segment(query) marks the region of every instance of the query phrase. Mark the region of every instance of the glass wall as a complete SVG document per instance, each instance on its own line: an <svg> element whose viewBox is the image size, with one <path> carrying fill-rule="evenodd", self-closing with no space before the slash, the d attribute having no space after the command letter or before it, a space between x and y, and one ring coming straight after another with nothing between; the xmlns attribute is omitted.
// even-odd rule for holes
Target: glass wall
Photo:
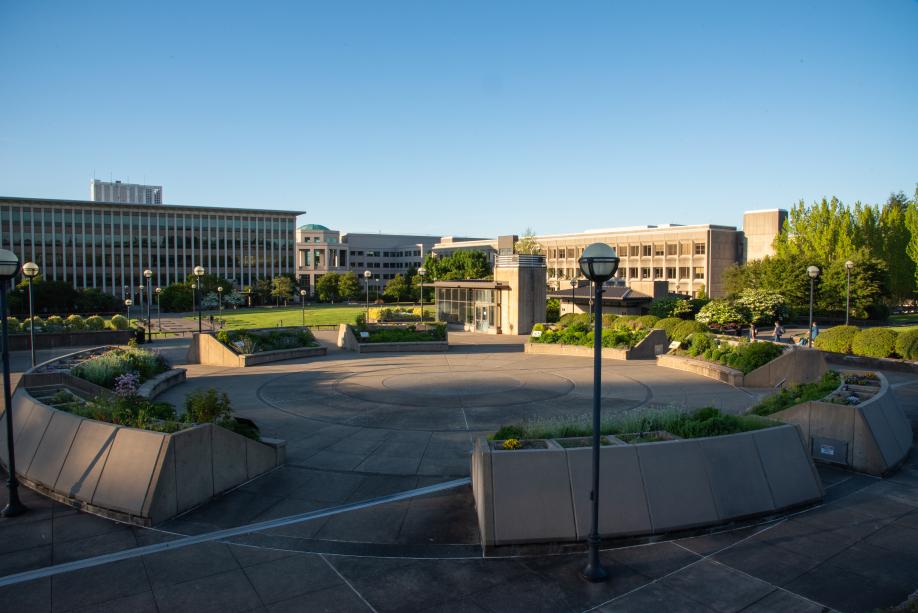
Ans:
<svg viewBox="0 0 918 613"><path fill-rule="evenodd" d="M498 291L491 289L457 288L436 288L437 320L451 323L462 324L466 329L485 332L496 328L500 325L499 316Z"/></svg>

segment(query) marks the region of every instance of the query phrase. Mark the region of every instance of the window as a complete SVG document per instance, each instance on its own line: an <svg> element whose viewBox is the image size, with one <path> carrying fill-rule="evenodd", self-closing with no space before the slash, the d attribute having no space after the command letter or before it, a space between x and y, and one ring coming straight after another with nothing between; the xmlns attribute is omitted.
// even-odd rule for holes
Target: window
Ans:
<svg viewBox="0 0 918 613"><path fill-rule="evenodd" d="M704 255L705 253L705 249L706 245L703 243L695 243L694 246L694 254L697 255Z"/></svg>
<svg viewBox="0 0 918 613"><path fill-rule="evenodd" d="M558 257L561 258L565 258L567 257L565 249L559 249L558 252Z"/></svg>
<svg viewBox="0 0 918 613"><path fill-rule="evenodd" d="M692 242L681 242L679 245L679 255L691 255L692 251Z"/></svg>
<svg viewBox="0 0 918 613"><path fill-rule="evenodd" d="M638 257L640 254L640 246L638 245L630 245L629 248L629 256L634 257Z"/></svg>
<svg viewBox="0 0 918 613"><path fill-rule="evenodd" d="M664 254L664 245L662 244L658 244L654 245L654 255L657 256L663 256Z"/></svg>
<svg viewBox="0 0 918 613"><path fill-rule="evenodd" d="M641 270L641 279L646 279L650 278L650 268L646 267L642 267Z"/></svg>
<svg viewBox="0 0 918 613"><path fill-rule="evenodd" d="M653 278L656 279L662 279L663 277L663 268L659 267L655 267L653 270Z"/></svg>
<svg viewBox="0 0 918 613"><path fill-rule="evenodd" d="M637 278L638 270L637 268L633 267L628 269L629 274L628 275L629 278Z"/></svg>
<svg viewBox="0 0 918 613"><path fill-rule="evenodd" d="M688 279L690 276L690 271L688 267L679 267L679 278L682 279Z"/></svg>
<svg viewBox="0 0 918 613"><path fill-rule="evenodd" d="M645 256L651 256L652 254L652 249L653 249L652 245L643 245L642 248L642 255Z"/></svg>
<svg viewBox="0 0 918 613"><path fill-rule="evenodd" d="M674 267L667 267L666 270L666 278L669 279L675 279L676 277L676 268Z"/></svg>
<svg viewBox="0 0 918 613"><path fill-rule="evenodd" d="M702 267L694 267L693 272L693 279L704 279L704 268Z"/></svg>
<svg viewBox="0 0 918 613"><path fill-rule="evenodd" d="M677 255L678 247L679 246L675 243L668 243L666 246L666 255L673 256Z"/></svg>

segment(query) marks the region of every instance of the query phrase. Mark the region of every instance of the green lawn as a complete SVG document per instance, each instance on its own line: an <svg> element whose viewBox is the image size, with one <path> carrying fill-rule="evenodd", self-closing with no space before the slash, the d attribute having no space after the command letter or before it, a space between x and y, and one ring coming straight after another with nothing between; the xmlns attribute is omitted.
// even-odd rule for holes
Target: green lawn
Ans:
<svg viewBox="0 0 918 613"><path fill-rule="evenodd" d="M282 326L297 326L302 324L302 309L298 306L281 308L241 308L237 310L224 310L222 315L228 329L243 329L262 328ZM306 307L306 325L320 325L346 323L353 323L358 314L364 313L365 308L361 306L315 305ZM217 317L217 313L209 312L204 312L205 326L207 319L212 313Z"/></svg>

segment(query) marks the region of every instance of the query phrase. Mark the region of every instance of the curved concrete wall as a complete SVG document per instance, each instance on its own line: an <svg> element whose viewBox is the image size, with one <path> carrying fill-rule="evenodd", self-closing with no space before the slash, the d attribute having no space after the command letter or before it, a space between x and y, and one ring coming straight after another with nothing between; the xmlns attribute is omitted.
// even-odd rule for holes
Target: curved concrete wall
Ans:
<svg viewBox="0 0 918 613"><path fill-rule="evenodd" d="M600 449L600 533L604 538L650 535L719 524L759 515L765 515L816 502L824 496L821 483L796 426L781 426L727 436L629 445L609 445ZM573 541L585 539L590 529L591 448L563 448L551 440L546 450L492 450L485 438L477 440L472 457L472 480L483 546L551 541Z"/></svg>
<svg viewBox="0 0 918 613"><path fill-rule="evenodd" d="M880 378L881 386L876 395L859 405L842 405L820 401L805 402L771 415L771 418L799 426L813 457L829 462L847 466L857 471L879 476L886 475L900 465L908 455L913 443L913 434L911 424L889 387L887 379L880 373L874 373Z"/></svg>
<svg viewBox="0 0 918 613"><path fill-rule="evenodd" d="M827 371L827 364L822 352L807 349L790 347L779 357L745 375L737 369L700 359L678 355L668 354L657 356L657 364L663 367L690 372L740 387L759 387L766 388L783 387L816 381Z"/></svg>
<svg viewBox="0 0 918 613"><path fill-rule="evenodd" d="M643 359L653 359L659 354L666 351L667 339L665 331L654 329L648 335L632 348L628 349L608 348L602 348L602 359L628 360ZM573 355L587 357L593 357L593 348L584 346L535 343L528 341L525 345L525 352L535 354L566 355Z"/></svg>

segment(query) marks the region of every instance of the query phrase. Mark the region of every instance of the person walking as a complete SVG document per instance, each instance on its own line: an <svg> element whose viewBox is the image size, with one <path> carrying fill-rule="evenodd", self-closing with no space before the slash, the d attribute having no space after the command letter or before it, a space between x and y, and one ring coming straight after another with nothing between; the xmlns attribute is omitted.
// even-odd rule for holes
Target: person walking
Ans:
<svg viewBox="0 0 918 613"><path fill-rule="evenodd" d="M819 329L817 323L814 321L812 325L810 339L811 345L814 344L817 337L819 333Z"/></svg>
<svg viewBox="0 0 918 613"><path fill-rule="evenodd" d="M756 341L757 337L757 330L756 326L754 322L751 322L749 328L750 339L752 342Z"/></svg>
<svg viewBox="0 0 918 613"><path fill-rule="evenodd" d="M774 342L778 343L782 342L781 337L785 332L781 324L780 320L776 320L773 333L774 338Z"/></svg>

